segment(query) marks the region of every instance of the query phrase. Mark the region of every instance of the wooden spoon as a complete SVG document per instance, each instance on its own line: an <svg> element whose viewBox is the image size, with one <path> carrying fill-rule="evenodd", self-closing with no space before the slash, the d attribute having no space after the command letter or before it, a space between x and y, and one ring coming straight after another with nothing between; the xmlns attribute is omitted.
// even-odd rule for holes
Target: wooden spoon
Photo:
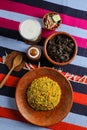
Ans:
<svg viewBox="0 0 87 130"><path fill-rule="evenodd" d="M8 73L5 77L0 84L0 88L2 88L4 85L7 79L11 73L14 69L16 67L21 64L21 63L23 59L22 60L22 55L18 55L14 58L12 67Z"/></svg>

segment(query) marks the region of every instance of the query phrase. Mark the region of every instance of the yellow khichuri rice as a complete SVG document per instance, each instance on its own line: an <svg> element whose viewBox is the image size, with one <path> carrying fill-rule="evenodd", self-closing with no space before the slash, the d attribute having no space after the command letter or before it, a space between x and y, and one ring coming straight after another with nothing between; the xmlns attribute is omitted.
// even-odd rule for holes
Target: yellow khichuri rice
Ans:
<svg viewBox="0 0 87 130"><path fill-rule="evenodd" d="M61 96L61 90L59 84L55 81L47 77L40 77L42 78L38 78L33 81L28 88L27 93L27 100L29 105L35 110L51 110L59 103Z"/></svg>

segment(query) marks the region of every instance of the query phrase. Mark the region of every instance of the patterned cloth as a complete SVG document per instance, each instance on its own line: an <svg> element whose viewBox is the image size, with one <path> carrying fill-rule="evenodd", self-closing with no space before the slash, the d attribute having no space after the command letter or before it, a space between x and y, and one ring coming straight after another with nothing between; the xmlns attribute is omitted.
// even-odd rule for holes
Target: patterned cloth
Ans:
<svg viewBox="0 0 87 130"><path fill-rule="evenodd" d="M0 3L0 82L4 78L8 71L8 69L4 63L5 61L6 56L14 50L19 51L20 51L26 55L26 49L30 46L26 44L25 44L19 34L18 29L19 23L23 21L28 18L36 18L41 24L41 22L43 15L49 11L55 11L59 13L62 19L62 24L56 31L64 31L69 33L76 39L78 46L78 53L75 59L68 65L61 67L50 64L43 55L40 61L36 63L32 62L31 62L27 59L25 67L18 73L14 71L12 73L9 77L5 85L1 90L0 88L0 130L43 130L47 129L58 130L83 130L87 129L87 3L86 5L87 0L35 0L1 0ZM16 86L20 78L27 72L32 69L39 67L40 66L44 66L53 67L57 69L67 77L67 79L71 82L73 89L74 98L73 105L70 112L69 113L61 122L49 127L41 127L30 124L25 121L17 109L15 102L15 92ZM54 32L54 31L48 31L44 29L42 29L42 37L41 41L37 44L42 48L43 47L44 41L48 36Z"/></svg>

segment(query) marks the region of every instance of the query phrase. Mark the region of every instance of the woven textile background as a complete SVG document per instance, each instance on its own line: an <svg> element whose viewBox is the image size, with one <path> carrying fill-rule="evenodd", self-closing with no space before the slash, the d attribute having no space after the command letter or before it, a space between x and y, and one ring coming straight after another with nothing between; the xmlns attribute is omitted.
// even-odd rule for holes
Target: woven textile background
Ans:
<svg viewBox="0 0 87 130"><path fill-rule="evenodd" d="M0 0L0 81L4 78L8 71L8 69L5 64L4 61L5 56L15 50L23 53L26 55L26 51L29 46L29 45L24 43L24 42L19 34L18 29L19 24L26 19L31 18L36 18L42 25L42 18L44 14L50 11L55 11L59 13L62 19L62 23L61 25L56 31L63 31L67 32L73 36L77 42L78 46L78 52L76 58L68 65L62 67L58 66L53 66L53 64L49 63L43 55L40 61L36 63L34 62L30 62L27 58L27 63L28 67L26 66L19 72L18 73L14 71L12 73L9 77L5 85L1 90L0 88L0 130L46 130L44 129L50 130L48 129L57 130L86 130L87 128L87 0ZM30 70L38 67L38 65L43 66L53 67L59 71L64 74L71 83L73 88L73 92L74 96L73 105L70 112L69 113L61 122L49 127L40 127L27 123L20 114L18 110L17 109L15 101L15 92L16 86L19 80L24 74ZM45 39L51 34L55 31L47 31L46 29L42 29L42 38L38 45L42 48L44 44Z"/></svg>

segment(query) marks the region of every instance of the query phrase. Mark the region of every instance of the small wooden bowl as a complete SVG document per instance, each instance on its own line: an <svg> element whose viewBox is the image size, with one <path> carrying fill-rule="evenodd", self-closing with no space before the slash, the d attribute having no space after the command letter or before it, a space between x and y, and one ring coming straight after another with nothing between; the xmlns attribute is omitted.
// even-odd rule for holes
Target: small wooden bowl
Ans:
<svg viewBox="0 0 87 130"><path fill-rule="evenodd" d="M16 91L16 96L15 94L16 99L16 103L19 111L22 116L29 122L36 125L43 126L49 126L57 123L61 121L69 112L71 108L73 101L73 94L72 87L69 81L60 73L56 70L51 68L45 67L40 67L42 68L38 68L30 71L25 74L20 80L17 86ZM61 98L59 103L53 110L43 111L37 111L31 108L28 104L26 99L26 95L27 89L33 80L37 78L44 77L42 76L46 76L57 82L60 86L61 90Z"/></svg>
<svg viewBox="0 0 87 130"><path fill-rule="evenodd" d="M38 61L41 57L41 52L42 54L41 49L38 45L31 45L27 50L27 52L26 53L28 58L32 61ZM31 53L32 51L32 55ZM36 54L35 55L35 53L36 53Z"/></svg>
<svg viewBox="0 0 87 130"><path fill-rule="evenodd" d="M44 49L43 47L44 53L49 62L53 63L52 64L61 66L69 64L75 57L77 53L78 48L77 45L77 44L74 38L69 34L65 32L56 32L54 33L47 38L44 43ZM63 36L67 38L71 39L74 45L74 49L73 47L72 51L73 49L72 53L70 52L71 53L69 58L67 60L63 61L58 61L58 59L56 60L54 60L55 56L54 58L48 54L48 52L47 48L49 44L48 44L50 40L54 39L56 36ZM60 54L58 54L56 53L57 58L59 55L64 55L59 53ZM59 42L57 42L55 46L54 44L54 48L57 44L58 47ZM64 43L61 44L61 48L62 48L62 44L66 44ZM53 51L51 49L49 53ZM69 44L68 42L66 43L70 45L72 43ZM57 49L56 51L61 51ZM67 49L65 52L66 54ZM67 47L66 45L65 47ZM63 49L62 51L64 51ZM52 47L53 49L53 46Z"/></svg>
<svg viewBox="0 0 87 130"><path fill-rule="evenodd" d="M50 30L55 30L59 27L62 22L61 18L59 14L60 13L55 12L51 12L53 11L47 13L43 16L42 21L42 23L44 28ZM48 23L49 20L47 20L47 17L51 15L58 15L59 19L60 18L59 22L56 23L55 26L51 27L47 27L50 26L51 25L49 21ZM47 24L48 26L46 26L46 22Z"/></svg>

